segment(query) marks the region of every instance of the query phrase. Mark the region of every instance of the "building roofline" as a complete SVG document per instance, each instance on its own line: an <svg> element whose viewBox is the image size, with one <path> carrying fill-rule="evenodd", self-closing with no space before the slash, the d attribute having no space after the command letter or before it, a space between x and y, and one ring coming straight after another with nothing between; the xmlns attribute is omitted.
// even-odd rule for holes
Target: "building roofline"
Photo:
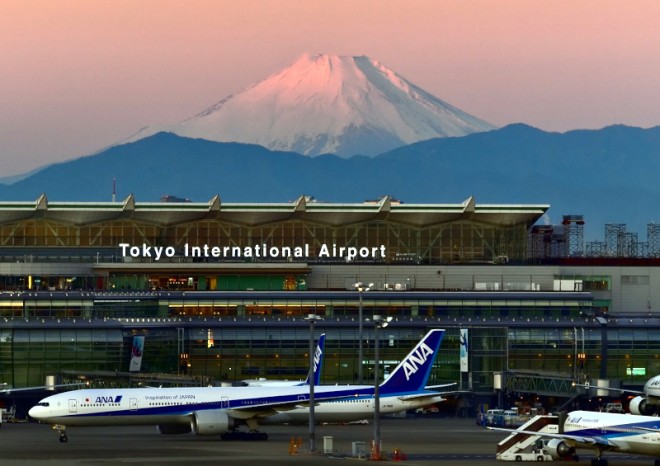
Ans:
<svg viewBox="0 0 660 466"><path fill-rule="evenodd" d="M252 226L295 219L312 222L318 222L338 226L382 219L421 227L467 219L483 223L506 225L521 224L532 225L551 207L547 204L477 204L472 196L458 204L415 203L409 204L397 201L390 196L385 196L375 201L352 203L319 202L308 196L302 196L290 202L278 203L241 203L221 202L219 194L206 202L138 202L132 194L119 202L54 202L48 200L44 193L35 201L0 202L0 224L38 218L78 225L85 225L129 218L137 222L166 226L211 219Z"/></svg>

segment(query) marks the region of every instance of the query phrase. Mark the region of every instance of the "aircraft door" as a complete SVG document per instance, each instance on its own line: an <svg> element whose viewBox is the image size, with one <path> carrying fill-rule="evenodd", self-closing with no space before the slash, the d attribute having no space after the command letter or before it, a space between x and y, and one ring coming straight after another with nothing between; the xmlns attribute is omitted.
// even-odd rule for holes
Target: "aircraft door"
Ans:
<svg viewBox="0 0 660 466"><path fill-rule="evenodd" d="M221 408L224 409L228 409L229 407L229 398L227 397L221 397Z"/></svg>
<svg viewBox="0 0 660 466"><path fill-rule="evenodd" d="M77 413L77 400L75 399L69 399L69 413Z"/></svg>
<svg viewBox="0 0 660 466"><path fill-rule="evenodd" d="M130 410L134 411L138 410L138 402L137 398L130 398Z"/></svg>

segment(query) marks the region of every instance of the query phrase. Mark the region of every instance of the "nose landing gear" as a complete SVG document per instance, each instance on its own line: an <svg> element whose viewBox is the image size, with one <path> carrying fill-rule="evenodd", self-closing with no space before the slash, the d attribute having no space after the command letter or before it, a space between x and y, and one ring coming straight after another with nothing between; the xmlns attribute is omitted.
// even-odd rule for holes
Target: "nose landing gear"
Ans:
<svg viewBox="0 0 660 466"><path fill-rule="evenodd" d="M52 426L52 430L57 430L59 434L59 440L61 443L65 443L69 440L66 434L66 426L56 424Z"/></svg>

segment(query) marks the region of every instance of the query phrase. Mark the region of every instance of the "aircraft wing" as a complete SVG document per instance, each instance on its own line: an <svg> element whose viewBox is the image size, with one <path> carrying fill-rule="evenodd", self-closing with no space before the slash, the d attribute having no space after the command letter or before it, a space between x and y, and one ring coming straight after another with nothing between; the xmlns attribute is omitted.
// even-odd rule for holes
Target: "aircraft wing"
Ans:
<svg viewBox="0 0 660 466"><path fill-rule="evenodd" d="M421 392L423 393L418 393L407 395L402 395L397 398L403 401L410 400L420 401L421 400L428 399L429 403L434 403L444 401L446 399L442 397L446 393L429 392L425 392L427 393Z"/></svg>
<svg viewBox="0 0 660 466"><path fill-rule="evenodd" d="M608 387L604 387L588 384L582 384L574 383L573 386L589 389L604 390L615 392L624 393L629 393L637 395L644 395L645 393L644 391L640 391L636 390L621 388Z"/></svg>
<svg viewBox="0 0 660 466"><path fill-rule="evenodd" d="M614 447L618 447L618 446L605 437L594 436L594 437L576 435L566 434L559 434L543 432L515 429L511 429L495 427L488 427L486 429L506 432L510 434L517 433L564 440L569 440L578 443L595 446Z"/></svg>
<svg viewBox="0 0 660 466"><path fill-rule="evenodd" d="M231 416L238 419L248 419L254 417L264 417L273 415L281 412L309 406L309 399L297 399L278 402L268 402L236 408L230 408L229 410ZM357 396L353 394L347 395L322 395L315 395L315 405L322 401L336 400L341 399L352 398Z"/></svg>
<svg viewBox="0 0 660 466"><path fill-rule="evenodd" d="M637 426L636 425L636 429L638 429L644 431L655 433L660 433L660 429L647 427Z"/></svg>
<svg viewBox="0 0 660 466"><path fill-rule="evenodd" d="M425 386L425 389L428 390L432 390L440 388L444 388L454 386L455 386L458 384L455 382L451 383L437 385Z"/></svg>
<svg viewBox="0 0 660 466"><path fill-rule="evenodd" d="M262 405L260 406L253 406L241 408L233 408L228 410L229 416L238 419L244 419L244 420L256 417L267 417L272 415L277 414L277 410L267 405Z"/></svg>
<svg viewBox="0 0 660 466"><path fill-rule="evenodd" d="M278 412L286 411L310 406L310 403L308 399L304 400L300 400L288 403L280 403L274 406L274 409ZM323 401L328 401L344 399L350 398L354 398L358 397L358 394L345 394L347 395L322 396L320 399L318 395L315 396L315 406L319 405Z"/></svg>

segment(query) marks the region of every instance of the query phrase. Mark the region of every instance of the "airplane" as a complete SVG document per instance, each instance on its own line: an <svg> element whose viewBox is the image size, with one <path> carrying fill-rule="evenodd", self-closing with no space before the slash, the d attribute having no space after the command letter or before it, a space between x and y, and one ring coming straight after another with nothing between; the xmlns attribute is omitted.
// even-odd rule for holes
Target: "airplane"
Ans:
<svg viewBox="0 0 660 466"><path fill-rule="evenodd" d="M591 466L607 466L608 461L602 457L604 451L655 456L660 456L660 418L640 415L583 411L574 411L567 414L565 421L561 421L557 433L542 432L520 429L510 429L498 427L488 427L489 430L503 431L550 438L546 447L548 451L554 459L567 459L580 460L575 452L576 448L587 448L597 450L597 457L591 461ZM655 466L660 466L660 459L655 459Z"/></svg>
<svg viewBox="0 0 660 466"><path fill-rule="evenodd" d="M250 387L287 387L301 385L309 385L309 374L304 381L280 380L254 379L249 379L241 381ZM261 424L297 423L295 422L305 423L309 421L309 408L301 408L297 410L290 411L285 415L277 417L274 420L268 419ZM323 356L325 348L325 332L319 338L314 357L314 386L318 387L321 381L321 368L323 364ZM353 409L355 419L351 420L360 420L365 418L373 412L373 408L363 404L362 409ZM398 412L414 408L406 408L404 404L392 405L387 408L381 404L381 410L385 408L388 413ZM440 388L445 388L457 385L454 381L453 383L426 386L426 390L432 390ZM318 422L333 422L330 418L330 413L325 413L322 407L320 416L324 418ZM459 393L458 391L448 391L441 393L444 395ZM314 413L319 412L319 408L315 404ZM430 405L425 402L421 407ZM352 385L342 385L348 387ZM439 402L444 400L435 400Z"/></svg>
<svg viewBox="0 0 660 466"><path fill-rule="evenodd" d="M276 387L277 386L308 386L310 383L310 376L308 372L307 378L303 381L278 380L258 379L247 379L240 382L246 386ZM323 361L325 338L325 333L319 336L313 360L314 364L313 372L314 376L314 385L317 386L320 384L321 373Z"/></svg>
<svg viewBox="0 0 660 466"><path fill-rule="evenodd" d="M287 412L296 412L290 417L297 418L307 412L310 394L308 385L283 387L199 387L173 388L81 389L52 395L43 399L29 410L29 415L36 420L50 424L60 433L60 442L67 442L66 426L155 425L161 434L176 434L192 432L198 435L221 435L234 433L240 424L246 424L258 439L266 439L265 434L256 431L260 423ZM393 408L410 409L444 400L440 393L425 388L444 333L444 329L431 329L380 386L381 414L392 412ZM315 388L315 413L319 412L315 419L321 422L328 419L346 422L363 418L374 411L374 385L347 386L321 385ZM324 401L349 400L353 403L336 403L328 408Z"/></svg>
<svg viewBox="0 0 660 466"><path fill-rule="evenodd" d="M606 390L621 393L630 393L636 395L629 403L629 409L632 414L641 415L652 415L657 414L660 409L660 375L656 375L648 380L645 384L642 391L622 388L615 388L603 387L587 384L574 384L577 386L600 390Z"/></svg>
<svg viewBox="0 0 660 466"><path fill-rule="evenodd" d="M431 330L397 366L379 386L380 414L391 414L415 409L437 403L445 400L444 395L458 393L453 391L439 392L435 389L456 385L455 383L427 386L427 382L440 344L445 330ZM373 386L366 386L372 388L370 392L354 397L346 397L315 403L314 412L316 422L350 422L363 420L374 414L375 406L373 392ZM262 425L291 424L305 424L309 422L309 406L300 406L293 409L279 412L260 421ZM418 380L414 387L401 389L408 382L408 378L420 369ZM361 389L361 385L347 385L343 387ZM434 343L430 338L436 332L438 341Z"/></svg>

